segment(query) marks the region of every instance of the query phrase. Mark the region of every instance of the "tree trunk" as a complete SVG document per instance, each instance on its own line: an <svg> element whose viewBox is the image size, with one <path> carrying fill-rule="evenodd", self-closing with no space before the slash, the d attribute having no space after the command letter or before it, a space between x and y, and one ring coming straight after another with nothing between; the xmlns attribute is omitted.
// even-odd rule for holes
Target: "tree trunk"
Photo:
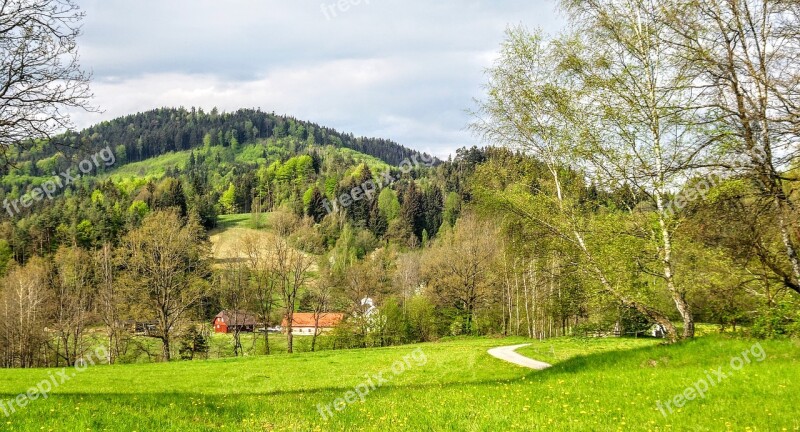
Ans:
<svg viewBox="0 0 800 432"><path fill-rule="evenodd" d="M783 243L792 268L792 273L795 280L794 286L789 287L799 293L800 293L800 264L800 260L795 246L791 238L791 234L785 217L786 214L785 209L787 206L785 202L785 194L782 198L780 193L774 200L778 218L782 241Z"/></svg>
<svg viewBox="0 0 800 432"><path fill-rule="evenodd" d="M523 277L524 294L525 302L526 327L526 328L529 339L532 337L531 330L531 322L529 301L528 286L527 282L528 274L524 274Z"/></svg>
<svg viewBox="0 0 800 432"><path fill-rule="evenodd" d="M270 355L272 353L270 352L269 337L268 324L266 323L263 325L265 326L264 331L265 352L266 355Z"/></svg>
<svg viewBox="0 0 800 432"><path fill-rule="evenodd" d="M287 352L291 354L293 351L293 335L292 331L293 317L293 312L287 312L286 315L287 325L286 329L287 333Z"/></svg>
<svg viewBox="0 0 800 432"><path fill-rule="evenodd" d="M684 326L682 338L686 339L693 338L695 333L694 320L691 308L686 299L685 292L677 288L674 279L672 256L672 242L671 235L667 226L665 218L665 212L662 194L658 190L656 193L656 201L659 214L659 225L661 233L663 248L661 256L663 267L663 273L666 284L678 311L682 318Z"/></svg>
<svg viewBox="0 0 800 432"><path fill-rule="evenodd" d="M169 362L171 360L170 351L170 339L169 335L165 333L165 335L161 338L162 340L162 355L165 362Z"/></svg>
<svg viewBox="0 0 800 432"><path fill-rule="evenodd" d="M319 324L320 314L318 311L315 315L315 322L313 336L312 335L311 351L313 352L315 351L316 341L317 340Z"/></svg>

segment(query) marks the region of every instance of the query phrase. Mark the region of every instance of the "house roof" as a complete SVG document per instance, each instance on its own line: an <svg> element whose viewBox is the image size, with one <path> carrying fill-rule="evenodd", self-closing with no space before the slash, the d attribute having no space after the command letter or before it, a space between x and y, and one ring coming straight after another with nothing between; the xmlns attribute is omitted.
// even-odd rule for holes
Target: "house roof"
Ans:
<svg viewBox="0 0 800 432"><path fill-rule="evenodd" d="M324 312L319 315L319 327L324 328L328 328L336 326L343 319L344 315L343 313ZM315 320L316 313L293 313L292 326L295 327L314 327L316 319ZM283 327L287 327L287 321L285 317L282 322Z"/></svg>
<svg viewBox="0 0 800 432"><path fill-rule="evenodd" d="M242 310L223 310L215 316L213 322L215 322L222 317L224 323L228 325L253 326L260 324L255 313Z"/></svg>

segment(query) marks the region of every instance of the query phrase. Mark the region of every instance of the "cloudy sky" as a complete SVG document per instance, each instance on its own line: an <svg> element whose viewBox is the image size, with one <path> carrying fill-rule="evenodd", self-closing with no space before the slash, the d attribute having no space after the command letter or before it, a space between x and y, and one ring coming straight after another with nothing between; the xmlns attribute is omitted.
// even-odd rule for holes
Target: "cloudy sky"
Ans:
<svg viewBox="0 0 800 432"><path fill-rule="evenodd" d="M83 66L93 73L93 90L102 114L74 113L73 120L81 128L105 119L162 106L215 107L228 111L246 107L286 114L359 135L383 137L444 158L461 146L478 144L465 127L470 117L464 111L474 106L472 100L481 96L484 69L491 64L508 25L522 24L555 33L564 22L550 0L238 0L77 0L87 15L79 43Z"/></svg>

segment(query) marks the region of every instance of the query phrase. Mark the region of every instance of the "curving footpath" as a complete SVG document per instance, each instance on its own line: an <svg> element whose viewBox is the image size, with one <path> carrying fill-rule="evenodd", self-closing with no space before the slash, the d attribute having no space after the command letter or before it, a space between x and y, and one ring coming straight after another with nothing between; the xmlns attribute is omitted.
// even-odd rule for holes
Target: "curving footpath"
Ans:
<svg viewBox="0 0 800 432"><path fill-rule="evenodd" d="M521 345L516 345L493 348L488 350L488 354L496 358L521 366L537 370L541 370L552 366L552 365L529 358L515 352L518 349L532 344L519 344Z"/></svg>

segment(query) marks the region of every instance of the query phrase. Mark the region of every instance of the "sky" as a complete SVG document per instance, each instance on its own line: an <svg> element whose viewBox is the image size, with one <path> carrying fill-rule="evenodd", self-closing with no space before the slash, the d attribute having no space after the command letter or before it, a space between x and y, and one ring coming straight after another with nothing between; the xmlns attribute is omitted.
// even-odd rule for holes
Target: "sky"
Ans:
<svg viewBox="0 0 800 432"><path fill-rule="evenodd" d="M445 158L461 147L482 144L465 128L471 119L467 111L475 106L474 99L483 96L484 70L492 64L508 26L520 24L555 34L565 22L552 0L280 0L76 0L86 14L79 43L82 67L92 73L93 100L103 113L72 112L73 123L79 128L116 117L159 107L197 107L233 111L240 108L256 108L318 123L360 136L380 137Z"/></svg>

